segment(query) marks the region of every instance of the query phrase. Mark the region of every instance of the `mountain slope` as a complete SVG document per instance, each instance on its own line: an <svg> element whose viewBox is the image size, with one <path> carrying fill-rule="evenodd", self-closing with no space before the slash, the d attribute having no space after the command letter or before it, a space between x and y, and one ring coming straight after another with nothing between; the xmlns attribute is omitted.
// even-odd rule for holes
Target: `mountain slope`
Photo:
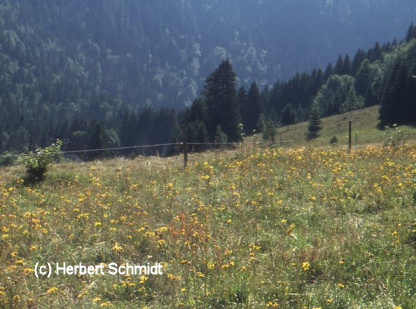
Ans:
<svg viewBox="0 0 416 309"><path fill-rule="evenodd" d="M24 152L26 146L45 145L54 137L65 137L77 132L93 131L95 120L105 122L108 127L118 129L128 113L140 113L145 106L182 108L189 104L198 96L206 76L225 58L230 58L238 78L238 83L247 87L254 79L262 87L293 75L296 71L303 71L326 64L343 52L353 52L359 47L365 48L373 45L375 40L386 41L396 36L401 37L414 15L416 4L409 0L364 0L302 1L206 0L139 1L133 0L48 1L8 0L0 3L0 150L11 149ZM279 113L286 103L300 104L296 101L275 100L272 92L273 108ZM301 106L303 113L307 110L308 101ZM302 94L296 87L295 92Z"/></svg>
<svg viewBox="0 0 416 309"><path fill-rule="evenodd" d="M120 98L136 105L142 105L146 100L154 105L182 106L191 102L197 94L203 80L224 58L228 57L232 60L241 83L248 85L254 79L261 84L274 82L278 79L287 78L297 72L326 64L330 60L335 60L339 53L354 52L358 47L367 48L377 40L388 41L402 34L414 16L416 5L413 1L386 0L382 1L367 0L309 1L305 3L298 1L247 0L213 1L209 0L137 1L130 0L50 1L9 0L0 6L0 27L2 35L2 55L43 81L37 87L42 97L48 103L67 100L60 98L61 89L76 83L80 95L74 97L72 101L87 98L94 94ZM48 96L42 86L52 88L53 94ZM12 76L17 81L22 81L22 77Z"/></svg>

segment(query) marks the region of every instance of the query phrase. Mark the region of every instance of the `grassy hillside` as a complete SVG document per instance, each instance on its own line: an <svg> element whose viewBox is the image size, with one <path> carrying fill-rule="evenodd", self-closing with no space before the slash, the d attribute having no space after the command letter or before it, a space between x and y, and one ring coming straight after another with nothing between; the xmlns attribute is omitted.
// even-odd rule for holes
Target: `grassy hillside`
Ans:
<svg viewBox="0 0 416 309"><path fill-rule="evenodd" d="M20 180L24 173L22 166L2 168L0 179L0 307L29 308L137 308L363 308L413 308L416 301L416 265L415 261L416 239L416 164L416 152L413 147L387 148L372 145L358 148L348 155L343 147L292 147L284 148L262 147L190 155L189 169L183 170L181 157L164 159L156 158L118 159L85 163L62 163L51 167L44 182L34 187L25 187ZM34 269L50 262L53 269L57 264L101 266L104 274L69 275L57 274L36 278ZM163 275L134 275L110 274L110 265L144 265L161 262ZM284 137L301 130L304 123L290 128ZM340 128L328 129L327 137L345 130ZM372 115L372 110L366 110L360 115ZM362 124L361 133L367 131Z"/></svg>
<svg viewBox="0 0 416 309"><path fill-rule="evenodd" d="M377 129L379 113L379 106L375 106L364 109L353 111L348 113L327 117L322 119L322 128L319 138L306 144L313 146L324 146L329 145L332 137L336 136L340 145L348 145L348 131L349 121L352 121L352 138L354 145L360 145L372 143L384 143L385 137L385 131ZM278 142L283 146L299 146L305 144L305 134L307 131L308 122L303 122L298 124L283 128L279 128L278 133ZM416 128L409 126L402 126L401 129L407 140L414 139L416 132Z"/></svg>

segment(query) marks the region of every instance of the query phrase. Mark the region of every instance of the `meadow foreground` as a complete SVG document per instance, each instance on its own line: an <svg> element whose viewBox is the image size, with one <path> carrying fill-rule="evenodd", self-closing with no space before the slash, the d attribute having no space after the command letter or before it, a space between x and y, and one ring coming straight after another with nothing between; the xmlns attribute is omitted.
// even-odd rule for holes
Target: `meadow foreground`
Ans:
<svg viewBox="0 0 416 309"><path fill-rule="evenodd" d="M20 166L3 169L0 178L0 308L98 308L103 307L126 308L140 307L155 308L355 308L414 308L416 301L416 187L416 148L407 146L396 149L377 146L363 146L349 154L342 148L267 148L192 155L188 169L183 170L179 157L167 159L118 159L88 163L63 163L52 166L44 182L33 187L25 187L19 180L23 172ZM86 274L52 273L50 277L35 274L35 269L49 262L54 269L57 264L90 266L102 271ZM159 263L163 274L140 274L122 275L120 269L110 274L110 266L143 265L153 266Z"/></svg>

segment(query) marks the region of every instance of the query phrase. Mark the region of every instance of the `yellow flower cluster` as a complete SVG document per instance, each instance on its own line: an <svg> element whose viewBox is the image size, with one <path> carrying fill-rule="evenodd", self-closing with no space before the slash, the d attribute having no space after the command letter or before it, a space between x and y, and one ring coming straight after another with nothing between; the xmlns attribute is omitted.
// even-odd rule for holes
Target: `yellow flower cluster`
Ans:
<svg viewBox="0 0 416 309"><path fill-rule="evenodd" d="M27 188L21 184L0 179L0 307L60 307L73 302L73 306L100 307L114 306L167 307L173 302L176 307L230 307L234 306L261 307L312 307L332 305L339 299L352 297L351 286L372 289L367 295L377 295L380 286L391 291L385 295L394 295L394 285L376 277L377 265L385 260L379 254L385 254L391 265L400 260L400 254L407 254L416 240L413 212L416 174L416 149L409 147L394 151L372 146L359 149L350 154L340 148L249 149L246 153L238 151L192 155L188 170L182 170L178 157L154 161L150 158L122 159L80 164L64 163L52 169L50 178L35 188ZM92 265L103 263L140 263L153 261L163 263L165 276L157 277L146 275L134 277L100 276L57 277L37 281L34 272L36 262L81 262ZM306 292L318 290L316 303ZM406 266L395 271L410 271Z"/></svg>

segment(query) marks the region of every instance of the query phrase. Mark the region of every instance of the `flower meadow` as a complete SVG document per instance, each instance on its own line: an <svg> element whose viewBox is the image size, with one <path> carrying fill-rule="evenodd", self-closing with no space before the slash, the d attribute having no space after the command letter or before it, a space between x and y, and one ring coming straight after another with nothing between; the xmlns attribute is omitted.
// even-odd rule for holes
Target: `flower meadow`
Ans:
<svg viewBox="0 0 416 309"><path fill-rule="evenodd" d="M361 147L349 153L342 147L312 148L305 147L289 148L260 147L252 149L191 154L188 169L182 167L180 157L163 159L157 158L116 159L83 163L61 163L53 166L42 183L28 187L20 180L23 174L22 166L2 168L0 179L0 308L308 308L416 308L416 148L409 146L393 148L370 145ZM49 263L94 265L162 263L163 275L96 274L35 276L36 263Z"/></svg>

